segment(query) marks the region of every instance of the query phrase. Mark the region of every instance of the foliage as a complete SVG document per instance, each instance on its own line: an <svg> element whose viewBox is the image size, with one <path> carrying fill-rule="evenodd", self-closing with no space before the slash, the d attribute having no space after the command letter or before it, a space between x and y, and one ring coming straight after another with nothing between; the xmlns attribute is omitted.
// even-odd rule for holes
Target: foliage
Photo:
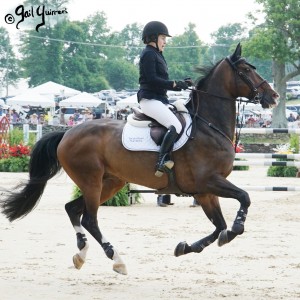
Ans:
<svg viewBox="0 0 300 300"><path fill-rule="evenodd" d="M204 51L203 50L201 41L199 39L195 30L196 25L191 23L190 22L182 35L175 36L168 42L168 46L164 52L164 55L168 63L170 79L182 80L187 77L192 77L190 78L196 79L199 75L195 72L195 68L202 63L201 58Z"/></svg>
<svg viewBox="0 0 300 300"><path fill-rule="evenodd" d="M267 172L267 176L274 177L296 177L296 176L298 172L298 168L293 166L270 166ZM290 139L290 143L285 144L281 145L279 145L273 150L278 154L290 154L295 153L297 148L299 151L299 146L300 145L295 143L298 141L299 144L299 141L299 136L295 137L295 135L292 135ZM285 159L277 159L277 161L285 161ZM287 161L293 161L288 159L287 159Z"/></svg>
<svg viewBox="0 0 300 300"><path fill-rule="evenodd" d="M267 176L274 177L296 177L298 171L297 167L291 166L271 166L268 168L267 175Z"/></svg>
<svg viewBox="0 0 300 300"><path fill-rule="evenodd" d="M30 157L28 156L22 156L20 157L11 157L4 159L0 159L0 172L28 172L28 169Z"/></svg>
<svg viewBox="0 0 300 300"><path fill-rule="evenodd" d="M23 145L23 131L17 128L15 128L9 132L8 144L4 143L0 144L0 172L27 172L29 164L31 147L30 145Z"/></svg>
<svg viewBox="0 0 300 300"><path fill-rule="evenodd" d="M291 149L295 149L292 151L295 153L299 153L299 135L295 134L291 134L290 139L290 145Z"/></svg>
<svg viewBox="0 0 300 300"><path fill-rule="evenodd" d="M20 145L16 145L10 146L7 144L0 144L0 172L27 172L28 170L29 163L30 157L30 149L28 146Z"/></svg>
<svg viewBox="0 0 300 300"><path fill-rule="evenodd" d="M47 25L40 27L38 34L33 27L22 34L20 53L22 57L22 63L20 69L24 68L26 75L29 79L30 86L35 86L50 80L86 92L96 92L102 89L114 88L118 90L128 88L136 88L138 84L138 73L137 66L139 55L144 46L141 40L142 25L137 23L128 24L119 32L111 30L107 23L107 18L105 12L97 11L82 21L72 21L62 18L60 23L53 16L48 16ZM252 30L249 37L245 28L239 23L229 24L221 27L211 35L215 44L210 46L201 42L195 30L196 25L189 22L182 35L173 36L169 41L164 54L168 63L170 79L179 80L189 76L195 79L199 76L194 71L194 67L209 62L214 63L229 54L233 46L242 40L243 48L243 54L259 69L259 73L268 80L272 80L272 66L276 67L274 74L284 71L285 63L289 63L291 73L279 75L275 82L280 95L284 89L279 85L300 73L299 64L299 17L300 13L299 0L286 0L282 2L275 0L255 0L263 5L263 11L266 16L266 21ZM50 7L64 7L68 0L49 0L46 4ZM41 4L43 0L27 0L24 4ZM286 125L282 101L279 110ZM273 113L275 120L277 114Z"/></svg>
<svg viewBox="0 0 300 300"><path fill-rule="evenodd" d="M3 88L7 88L9 84L10 85L15 85L20 77L22 72L18 66L18 61L13 51L8 32L4 27L0 27L0 75L1 73L0 80L0 90Z"/></svg>
<svg viewBox="0 0 300 300"><path fill-rule="evenodd" d="M105 206L128 206L129 204L128 192L129 190L129 184L126 184L121 190L116 193L113 197L101 205ZM75 185L73 188L72 194L71 199L72 197L72 200L77 198L81 196L82 194L80 189ZM138 203L141 197L139 193L135 194L135 203Z"/></svg>
<svg viewBox="0 0 300 300"><path fill-rule="evenodd" d="M245 55L251 54L256 57L263 59L272 59L273 75L274 85L281 96L281 100L279 104L273 111L272 124L274 128L287 127L287 123L285 115L286 83L287 81L300 74L300 23L299 19L300 11L299 0L286 0L278 2L277 0L255 0L263 5L263 11L266 16L264 23L254 28L250 33L250 38L245 44ZM255 16L251 17L255 20Z"/></svg>
<svg viewBox="0 0 300 300"><path fill-rule="evenodd" d="M129 62L123 59L115 59L117 60L108 61L106 62L105 67L108 81L109 81L112 87L117 90L124 89L133 89L138 88L138 80L139 76L138 69L136 66Z"/></svg>

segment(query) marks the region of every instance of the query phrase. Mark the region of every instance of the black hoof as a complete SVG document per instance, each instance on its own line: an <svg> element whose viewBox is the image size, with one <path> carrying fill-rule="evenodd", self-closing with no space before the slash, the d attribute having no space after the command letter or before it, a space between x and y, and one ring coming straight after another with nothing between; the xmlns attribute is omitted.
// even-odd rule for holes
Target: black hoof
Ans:
<svg viewBox="0 0 300 300"><path fill-rule="evenodd" d="M187 245L187 243L185 242L180 242L175 249L174 253L175 257L177 257L185 254L184 252Z"/></svg>
<svg viewBox="0 0 300 300"><path fill-rule="evenodd" d="M218 246L220 247L228 243L229 242L228 239L227 231L225 228L224 230L220 232L218 239Z"/></svg>

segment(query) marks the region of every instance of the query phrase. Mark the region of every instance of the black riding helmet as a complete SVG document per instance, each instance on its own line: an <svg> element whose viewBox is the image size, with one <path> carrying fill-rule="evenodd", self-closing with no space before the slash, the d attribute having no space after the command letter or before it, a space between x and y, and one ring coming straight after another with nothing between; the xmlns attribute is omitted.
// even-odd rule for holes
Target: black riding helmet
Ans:
<svg viewBox="0 0 300 300"><path fill-rule="evenodd" d="M145 44L147 44L150 42L157 42L158 36L160 35L164 35L170 37L172 36L170 35L169 34L168 29L164 23L157 21L152 21L148 23L144 27L142 35L142 39Z"/></svg>

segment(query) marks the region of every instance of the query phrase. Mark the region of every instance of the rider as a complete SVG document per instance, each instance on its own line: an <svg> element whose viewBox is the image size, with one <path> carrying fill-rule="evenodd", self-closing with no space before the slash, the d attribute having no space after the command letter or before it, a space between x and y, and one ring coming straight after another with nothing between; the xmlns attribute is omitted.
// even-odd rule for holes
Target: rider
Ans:
<svg viewBox="0 0 300 300"><path fill-rule="evenodd" d="M158 21L151 21L145 25L142 35L142 39L146 46L142 52L140 57L139 68L140 76L139 78L140 88L137 95L143 113L154 119L168 129L163 139L159 153L158 161L156 165L156 169L155 176L162 177L165 168L171 169L174 165L174 161L170 160L169 153L173 148L175 141L182 129L181 124L175 115L170 110L167 105L169 103L167 94L167 90L173 90L178 91L186 89L193 84L189 78L185 81L179 81L169 80L168 69L167 64L162 53L166 45L166 38L171 37L165 24Z"/></svg>

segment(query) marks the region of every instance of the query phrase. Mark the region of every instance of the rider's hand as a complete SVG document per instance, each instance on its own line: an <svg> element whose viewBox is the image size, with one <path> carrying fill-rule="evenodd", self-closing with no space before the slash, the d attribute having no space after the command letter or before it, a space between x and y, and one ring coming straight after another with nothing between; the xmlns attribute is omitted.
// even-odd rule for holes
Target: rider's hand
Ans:
<svg viewBox="0 0 300 300"><path fill-rule="evenodd" d="M194 84L191 78L189 77L185 78L184 80L187 84L189 87L193 86Z"/></svg>
<svg viewBox="0 0 300 300"><path fill-rule="evenodd" d="M178 88L176 89L183 90L181 89L186 90L188 88L188 84L184 81L176 81L175 89Z"/></svg>

